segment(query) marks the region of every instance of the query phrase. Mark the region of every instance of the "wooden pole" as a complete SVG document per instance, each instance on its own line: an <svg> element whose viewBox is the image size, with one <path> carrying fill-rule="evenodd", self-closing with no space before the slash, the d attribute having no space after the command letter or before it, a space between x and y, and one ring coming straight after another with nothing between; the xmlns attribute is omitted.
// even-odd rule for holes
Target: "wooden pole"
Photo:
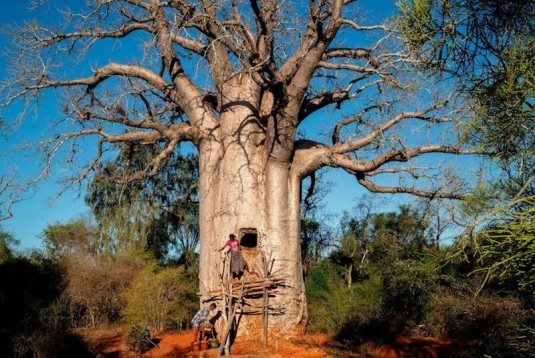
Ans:
<svg viewBox="0 0 535 358"><path fill-rule="evenodd" d="M264 288L263 299L263 328L263 348L265 349L267 348L268 332L268 314L267 316L268 311L267 307L268 303L268 297L267 290L268 289Z"/></svg>
<svg viewBox="0 0 535 358"><path fill-rule="evenodd" d="M263 325L263 348L267 350L268 340L268 302L269 298L268 291L267 287L263 287L263 292L262 317ZM264 279L266 280L270 274L268 264L269 260L266 260L265 254L262 250L262 255L261 255L263 267ZM271 259L271 254L270 257Z"/></svg>
<svg viewBox="0 0 535 358"><path fill-rule="evenodd" d="M221 344L219 348L218 355L219 356L221 356L223 349L226 349L226 355L230 354L229 350L230 344L229 334L232 327L233 321L239 305L240 307L241 300L243 293L243 287L245 283L244 281L242 285L242 290L238 299L237 298L237 302L233 305L231 314L228 321L226 329L222 337L223 341L226 344ZM231 297L231 301L232 303L232 299Z"/></svg>
<svg viewBox="0 0 535 358"><path fill-rule="evenodd" d="M226 253L227 264L226 268L227 268L226 282L227 282L226 286L227 290L226 302L227 312L227 320L225 329L228 330L232 326L234 318L232 312L233 307L232 306L233 299L232 295L233 285L231 281L232 275L230 271L231 267L231 258L229 252ZM230 338L228 341L225 334L221 343L220 349L221 351L221 347L225 347L226 354L229 354L230 350Z"/></svg>

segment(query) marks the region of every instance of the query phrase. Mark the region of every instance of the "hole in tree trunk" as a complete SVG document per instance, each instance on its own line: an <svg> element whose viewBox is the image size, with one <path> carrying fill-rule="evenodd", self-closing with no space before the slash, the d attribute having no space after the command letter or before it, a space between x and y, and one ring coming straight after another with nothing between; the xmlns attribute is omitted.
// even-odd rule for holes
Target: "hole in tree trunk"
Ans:
<svg viewBox="0 0 535 358"><path fill-rule="evenodd" d="M254 249L257 247L258 243L258 239L257 230L253 228L243 228L245 229L240 229L239 233L240 239L240 244L242 248L249 249Z"/></svg>

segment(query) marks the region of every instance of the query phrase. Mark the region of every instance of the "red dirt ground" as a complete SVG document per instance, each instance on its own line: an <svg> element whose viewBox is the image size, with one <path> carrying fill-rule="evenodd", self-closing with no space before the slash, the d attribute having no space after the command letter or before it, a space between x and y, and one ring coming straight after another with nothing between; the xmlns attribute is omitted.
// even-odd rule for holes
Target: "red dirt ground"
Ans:
<svg viewBox="0 0 535 358"><path fill-rule="evenodd" d="M338 356L349 357L369 357L384 358L407 357L422 357L429 358L450 357L460 350L454 341L446 340L439 341L435 339L422 337L400 337L392 344L376 346L370 343L364 345L357 351L351 351L330 346L330 338L319 335L309 335L295 341L291 341L280 339L273 339L267 349L263 350L260 342L252 342L236 341L232 348L232 356L239 357L289 357L318 358ZM190 358L217 357L217 349L191 353L190 346L194 335L190 332L181 332L164 334L152 338L159 345L142 355L126 351L123 335L120 331L114 331L91 335L87 339L97 353L97 358L111 357L116 358L135 358L139 357L150 358L177 358L186 357Z"/></svg>

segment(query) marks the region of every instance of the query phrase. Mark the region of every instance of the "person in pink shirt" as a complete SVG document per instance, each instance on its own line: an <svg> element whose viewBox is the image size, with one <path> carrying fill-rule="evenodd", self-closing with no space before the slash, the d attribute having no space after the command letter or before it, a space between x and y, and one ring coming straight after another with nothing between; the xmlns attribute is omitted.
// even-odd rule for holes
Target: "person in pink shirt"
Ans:
<svg viewBox="0 0 535 358"><path fill-rule="evenodd" d="M232 274L234 278L240 278L244 271L250 272L247 263L243 257L241 253L241 248L239 242L234 234L229 234L229 240L225 244L219 251L223 250L228 246L231 254L231 258L230 269Z"/></svg>

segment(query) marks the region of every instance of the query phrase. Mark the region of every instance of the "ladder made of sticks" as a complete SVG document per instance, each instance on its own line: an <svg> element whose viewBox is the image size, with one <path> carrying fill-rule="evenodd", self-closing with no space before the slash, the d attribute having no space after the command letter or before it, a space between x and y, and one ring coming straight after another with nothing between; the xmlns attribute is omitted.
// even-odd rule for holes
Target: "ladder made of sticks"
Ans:
<svg viewBox="0 0 535 358"><path fill-rule="evenodd" d="M274 307L269 304L269 297L277 293L279 288L284 287L284 279L272 273L273 261L270 256L268 260L262 251L261 253L262 269L255 271L260 274L259 277L253 278L249 275L244 277L239 281L231 279L229 255L225 255L223 260L221 269L219 269L220 289L211 291L206 294L210 297L205 301L211 301L221 299L222 303L223 318L226 326L221 339L218 355L222 355L224 350L227 355L230 354L230 333L235 323L240 321L242 314L262 314L263 338L263 348L267 348L268 338L268 318L269 314L283 314L283 310L279 307ZM247 299L258 299L262 298L260 306L254 306L244 301Z"/></svg>

